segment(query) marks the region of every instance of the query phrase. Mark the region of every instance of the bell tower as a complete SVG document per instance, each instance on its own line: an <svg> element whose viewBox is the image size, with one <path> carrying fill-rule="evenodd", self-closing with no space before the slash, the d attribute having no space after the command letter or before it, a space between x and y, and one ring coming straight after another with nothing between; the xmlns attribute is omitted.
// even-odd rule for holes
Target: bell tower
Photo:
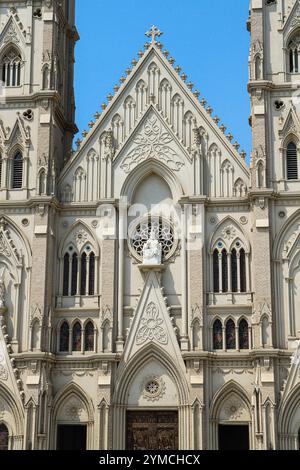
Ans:
<svg viewBox="0 0 300 470"><path fill-rule="evenodd" d="M251 122L253 134L253 150L251 166L253 188L271 188L280 193L300 191L300 123L299 119L300 105L299 92L300 78L300 5L299 0L251 0L250 9L250 17L248 25L251 35L249 91L251 95Z"/></svg>
<svg viewBox="0 0 300 470"><path fill-rule="evenodd" d="M74 49L78 36L75 25L75 0L53 1L14 2L2 1L0 7L0 77L1 83L0 110L0 135L1 169L0 200L24 200L39 196L50 196L56 194L56 181L64 163L70 156L73 137L77 130L74 120L75 107L73 85Z"/></svg>

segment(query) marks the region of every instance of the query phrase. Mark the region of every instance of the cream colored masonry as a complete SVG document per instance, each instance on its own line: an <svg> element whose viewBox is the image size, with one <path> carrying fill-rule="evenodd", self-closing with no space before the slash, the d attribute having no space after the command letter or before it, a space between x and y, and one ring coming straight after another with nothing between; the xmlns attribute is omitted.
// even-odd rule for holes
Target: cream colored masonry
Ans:
<svg viewBox="0 0 300 470"><path fill-rule="evenodd" d="M253 449L299 449L300 411L300 128L298 46L300 42L300 0L251 0L248 27L250 34L249 85L253 142L250 168L240 147L161 43L162 33L155 27L150 28L145 45L107 99L72 152L72 140L77 131L74 119L73 71L75 41L79 39L74 22L75 1L32 1L0 2L0 64L12 71L19 67L20 83L3 87L0 114L0 449L57 449L70 445L68 432L77 433L82 448L97 449L151 448L158 445L166 449L224 449L224 425L229 436L240 430L235 446ZM152 229L160 240L163 257L161 265L146 266L141 253ZM154 419L168 424L167 430L154 433L158 441L150 441L149 412ZM173 213L171 222L166 210Z"/></svg>

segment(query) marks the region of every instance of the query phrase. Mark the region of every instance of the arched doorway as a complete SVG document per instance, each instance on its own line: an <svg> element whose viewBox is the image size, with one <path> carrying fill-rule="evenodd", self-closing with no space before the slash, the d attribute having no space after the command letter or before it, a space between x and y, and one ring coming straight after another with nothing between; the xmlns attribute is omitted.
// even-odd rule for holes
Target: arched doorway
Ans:
<svg viewBox="0 0 300 470"><path fill-rule="evenodd" d="M154 450L182 450L190 448L192 439L191 434L186 432L191 418L191 409L187 405L189 398L187 384L184 373L176 368L170 356L154 344L148 344L143 350L138 352L126 365L124 363L119 366L119 376L117 380L117 385L113 399L113 440L112 445L115 450L135 449Z"/></svg>
<svg viewBox="0 0 300 470"><path fill-rule="evenodd" d="M132 381L128 391L126 419L126 450L178 450L178 440L179 436L178 421L178 393L174 383L165 367L153 360L140 369Z"/></svg>
<svg viewBox="0 0 300 470"><path fill-rule="evenodd" d="M213 400L212 411L213 440L211 444L212 449L221 450L249 450L253 447L252 442L252 422L249 402L240 386L234 382L226 385L220 389Z"/></svg>
<svg viewBox="0 0 300 470"><path fill-rule="evenodd" d="M72 383L60 391L54 402L52 445L56 450L80 451L91 450L93 447L93 424L95 414L92 404L83 391L77 384Z"/></svg>
<svg viewBox="0 0 300 470"><path fill-rule="evenodd" d="M0 451L7 451L9 446L9 433L8 429L6 425L2 423L1 425L0 423Z"/></svg>

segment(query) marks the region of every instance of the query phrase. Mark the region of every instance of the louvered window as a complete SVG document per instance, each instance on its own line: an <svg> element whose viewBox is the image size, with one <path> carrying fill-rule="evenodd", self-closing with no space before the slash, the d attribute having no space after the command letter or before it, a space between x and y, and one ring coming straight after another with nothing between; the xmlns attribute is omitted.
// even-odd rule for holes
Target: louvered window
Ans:
<svg viewBox="0 0 300 470"><path fill-rule="evenodd" d="M297 149L296 145L292 142L287 146L287 179L290 180L294 180L298 179L298 160Z"/></svg>
<svg viewBox="0 0 300 470"><path fill-rule="evenodd" d="M23 159L22 155L19 151L15 156L13 160L12 179L12 189L21 189L23 185Z"/></svg>

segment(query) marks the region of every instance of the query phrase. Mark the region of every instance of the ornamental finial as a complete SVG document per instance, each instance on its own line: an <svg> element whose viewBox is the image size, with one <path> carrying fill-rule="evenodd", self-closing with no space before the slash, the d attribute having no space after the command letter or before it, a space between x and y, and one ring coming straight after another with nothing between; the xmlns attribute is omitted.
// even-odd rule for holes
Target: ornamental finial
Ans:
<svg viewBox="0 0 300 470"><path fill-rule="evenodd" d="M156 37L159 37L163 35L163 31L162 33L157 27L153 25L149 31L144 34L149 38L152 38L152 44L155 44L156 42Z"/></svg>

